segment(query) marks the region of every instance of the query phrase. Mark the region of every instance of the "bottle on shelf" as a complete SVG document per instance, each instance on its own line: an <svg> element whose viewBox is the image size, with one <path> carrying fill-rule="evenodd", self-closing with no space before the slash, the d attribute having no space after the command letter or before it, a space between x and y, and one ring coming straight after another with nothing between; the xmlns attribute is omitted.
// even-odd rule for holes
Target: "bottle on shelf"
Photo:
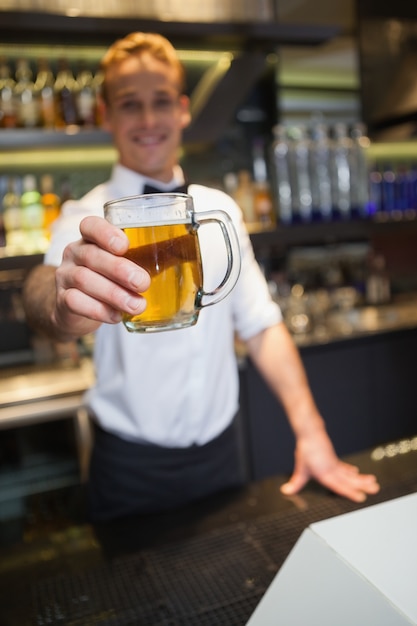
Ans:
<svg viewBox="0 0 417 626"><path fill-rule="evenodd" d="M273 202L268 179L267 162L266 164L264 142L260 137L254 141L253 152L253 199L255 220L261 229L269 229L275 226L276 222Z"/></svg>
<svg viewBox="0 0 417 626"><path fill-rule="evenodd" d="M395 206L397 212L398 210L398 215L402 217L410 206L409 202L408 185L408 178L409 174L405 165L401 163L397 165L396 169L395 192L396 201Z"/></svg>
<svg viewBox="0 0 417 626"><path fill-rule="evenodd" d="M0 208L0 248L4 248L6 244L6 238L4 220L2 208Z"/></svg>
<svg viewBox="0 0 417 626"><path fill-rule="evenodd" d="M236 172L227 172L223 178L223 184L225 192L229 195L236 200L236 192L238 185L238 178Z"/></svg>
<svg viewBox="0 0 417 626"><path fill-rule="evenodd" d="M76 104L78 87L77 82L66 58L59 59L57 74L54 85L57 108L57 115L56 124L57 128L62 128L79 125L79 118Z"/></svg>
<svg viewBox="0 0 417 626"><path fill-rule="evenodd" d="M60 185L60 189L59 194L61 203L61 207L67 201L73 199L73 193L71 183L71 181L69 177L65 177L61 180Z"/></svg>
<svg viewBox="0 0 417 626"><path fill-rule="evenodd" d="M4 213L3 200L4 196L7 192L7 176L0 176L0 247L4 247L6 244L5 230L4 217Z"/></svg>
<svg viewBox="0 0 417 626"><path fill-rule="evenodd" d="M44 129L54 129L56 122L56 105L54 87L55 79L47 59L42 58L38 60L38 70L35 82L35 90L38 95L40 111L41 124Z"/></svg>
<svg viewBox="0 0 417 626"><path fill-rule="evenodd" d="M313 216L313 210L311 186L310 173L310 143L307 130L303 124L289 128L290 138L290 149L289 153L290 171L290 175L292 190L293 218L295 221L310 222Z"/></svg>
<svg viewBox="0 0 417 626"><path fill-rule="evenodd" d="M41 195L37 188L36 179L34 175L28 174L23 177L23 192L20 199L22 222L22 227L25 234L25 239L26 251L29 253L41 252L45 250L47 243L44 233L43 227L44 219L44 209L42 204Z"/></svg>
<svg viewBox="0 0 417 626"><path fill-rule="evenodd" d="M347 124L340 122L335 124L333 129L334 133L332 155L332 200L335 218L348 219L352 216L351 197L351 180L350 167L352 142L348 134Z"/></svg>
<svg viewBox="0 0 417 626"><path fill-rule="evenodd" d="M17 60L15 76L16 80L14 94L16 106L17 122L18 127L25 128L37 128L40 124L40 109L38 96L33 79L33 74L28 61L25 57Z"/></svg>
<svg viewBox="0 0 417 626"><path fill-rule="evenodd" d="M388 163L383 165L382 180L382 204L383 210L386 216L391 216L395 215L396 211L396 173L392 164Z"/></svg>
<svg viewBox="0 0 417 626"><path fill-rule="evenodd" d="M15 128L17 124L16 110L14 97L15 83L11 70L6 58L4 57L0 59L0 128Z"/></svg>
<svg viewBox="0 0 417 626"><path fill-rule="evenodd" d="M59 196L54 191L54 181L52 175L48 174L44 174L41 178L40 184L41 194L41 201L43 208L43 228L45 236L49 241L51 234L51 228L54 221L56 220L60 213L61 202Z"/></svg>
<svg viewBox="0 0 417 626"><path fill-rule="evenodd" d="M368 304L376 305L389 303L391 297L391 288L389 276L386 267L386 262L384 256L371 250L368 260L368 270L366 280L366 300Z"/></svg>
<svg viewBox="0 0 417 626"><path fill-rule="evenodd" d="M103 119L103 105L101 97L102 86L104 78L104 72L99 68L94 74L93 80L93 84L95 107L95 124L99 129L103 126L104 117Z"/></svg>
<svg viewBox="0 0 417 626"><path fill-rule="evenodd" d="M9 250L11 254L25 253L25 246L24 235L22 227L22 220L20 198L21 195L19 187L20 180L15 177L8 177L7 190L2 200L3 218L6 242L6 246Z"/></svg>
<svg viewBox="0 0 417 626"><path fill-rule="evenodd" d="M76 78L77 85L76 98L77 111L80 125L87 127L94 127L96 124L96 98L93 73L91 71L84 62L80 62Z"/></svg>
<svg viewBox="0 0 417 626"><path fill-rule="evenodd" d="M238 171L238 183L235 192L235 200L242 210L244 222L251 228L256 222L256 218L254 208L254 193L253 182L249 170L244 170Z"/></svg>
<svg viewBox="0 0 417 626"><path fill-rule="evenodd" d="M370 141L366 134L366 126L359 122L354 124L351 130L351 140L352 138L350 157L350 179L353 183L350 185L351 205L353 214L362 217L368 216L370 212L369 201L369 166L366 151L370 144Z"/></svg>
<svg viewBox="0 0 417 626"><path fill-rule="evenodd" d="M290 176L289 151L289 145L286 128L282 125L278 125L273 128L274 138L274 142L272 148L273 170L273 178L274 188L277 204L277 210L279 221L284 224L290 224L293 220L292 192Z"/></svg>
<svg viewBox="0 0 417 626"><path fill-rule="evenodd" d="M322 122L313 124L312 131L311 158L310 162L311 168L311 189L312 195L313 211L319 220L327 221L332 218L332 202L330 162L331 164L331 145L328 132L328 128L326 124Z"/></svg>

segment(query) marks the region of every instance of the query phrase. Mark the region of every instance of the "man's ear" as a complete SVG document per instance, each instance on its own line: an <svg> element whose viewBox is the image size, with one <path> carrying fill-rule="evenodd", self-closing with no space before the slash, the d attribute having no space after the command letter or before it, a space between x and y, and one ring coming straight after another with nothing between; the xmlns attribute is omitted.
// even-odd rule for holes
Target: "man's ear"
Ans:
<svg viewBox="0 0 417 626"><path fill-rule="evenodd" d="M181 125L183 130L188 127L191 121L190 104L190 100L188 96L183 94L180 96L181 118Z"/></svg>

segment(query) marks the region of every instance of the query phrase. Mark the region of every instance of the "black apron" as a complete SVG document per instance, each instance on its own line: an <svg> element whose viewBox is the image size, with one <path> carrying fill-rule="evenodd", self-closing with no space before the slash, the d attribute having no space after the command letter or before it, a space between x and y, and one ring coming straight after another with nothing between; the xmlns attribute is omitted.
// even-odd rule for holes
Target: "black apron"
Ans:
<svg viewBox="0 0 417 626"><path fill-rule="evenodd" d="M231 425L216 438L203 446L193 445L187 448L168 448L128 441L105 431L95 423L94 430L94 443L91 457L88 490L89 515L92 522L99 522L133 514L158 512L178 507L220 491L240 486L246 481L245 456L242 442L240 421L237 415Z"/></svg>

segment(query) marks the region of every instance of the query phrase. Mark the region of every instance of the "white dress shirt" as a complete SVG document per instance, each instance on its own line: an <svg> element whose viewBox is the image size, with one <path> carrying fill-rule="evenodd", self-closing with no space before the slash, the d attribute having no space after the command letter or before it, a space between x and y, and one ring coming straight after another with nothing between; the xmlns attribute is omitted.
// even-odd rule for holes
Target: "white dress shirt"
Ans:
<svg viewBox="0 0 417 626"><path fill-rule="evenodd" d="M217 209L225 211L232 218L239 236L242 265L239 279L233 291L219 303L201 310L197 325L189 328L146 335L129 333L121 323L114 325L103 324L96 332L94 353L96 384L87 392L86 402L103 428L126 439L153 443L168 447L185 447L195 444L202 445L219 435L230 423L238 408L239 382L234 346L234 332L244 340L282 320L279 307L271 300L266 282L255 259L249 237L243 223L240 209L228 195L219 190L191 184L188 191L193 198L196 212ZM78 201L67 201L54 225L51 245L45 256L45 263L57 266L61 262L63 250L66 244L79 238L79 221L87 215L103 215L103 204L109 200L141 193L145 182L154 183L120 165L115 165L109 181L98 186ZM226 270L225 249L220 229L215 226L208 225L199 227L198 234L202 253L205 291L211 290L221 282ZM174 179L166 188L183 182L183 172L178 166L174 172Z"/></svg>

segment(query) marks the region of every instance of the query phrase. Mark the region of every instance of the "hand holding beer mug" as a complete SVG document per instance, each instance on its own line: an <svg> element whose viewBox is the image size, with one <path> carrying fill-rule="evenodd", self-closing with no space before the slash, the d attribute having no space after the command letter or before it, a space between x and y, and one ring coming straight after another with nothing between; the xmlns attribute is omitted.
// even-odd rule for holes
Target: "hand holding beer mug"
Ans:
<svg viewBox="0 0 417 626"><path fill-rule="evenodd" d="M240 256L238 240L232 221L225 212L217 210L195 213L192 197L182 193L157 193L117 199L104 204L104 215L109 222L125 231L130 243L128 251L125 256L147 270L151 278L150 288L145 292L147 307L142 314L133 316L123 312L123 322L128 331L146 333L184 328L196 324L201 308L217 303L230 293L237 281L240 271ZM205 291L203 285L203 266L197 232L199 228L209 223L218 225L222 233L227 253L227 265L224 277L218 287L211 291Z"/></svg>

